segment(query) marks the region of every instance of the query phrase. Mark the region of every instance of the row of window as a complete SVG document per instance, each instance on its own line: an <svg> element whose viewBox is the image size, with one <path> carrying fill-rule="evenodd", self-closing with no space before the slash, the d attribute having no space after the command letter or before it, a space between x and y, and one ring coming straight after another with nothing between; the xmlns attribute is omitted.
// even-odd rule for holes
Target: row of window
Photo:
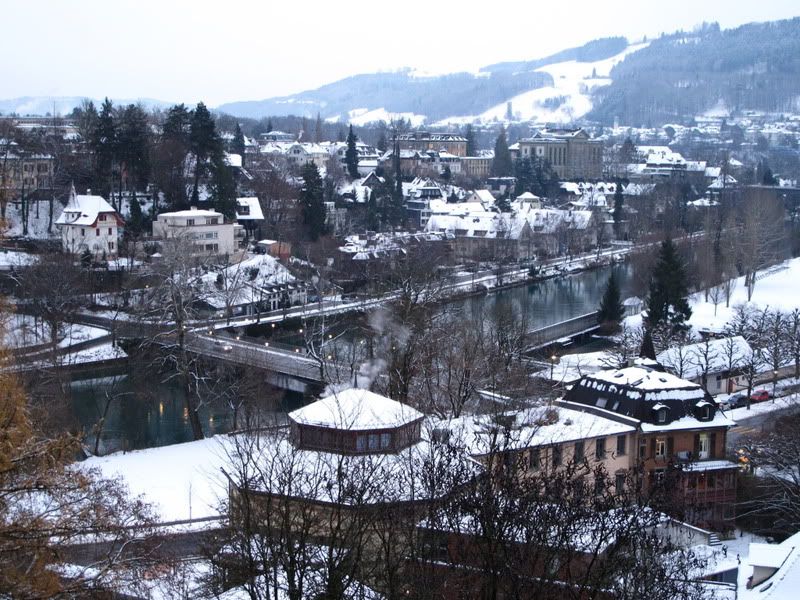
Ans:
<svg viewBox="0 0 800 600"><path fill-rule="evenodd" d="M541 466L541 448L531 448L528 452L528 462L527 467L533 470L538 470ZM551 462L553 467L557 467L563 465L563 445L555 445L551 447ZM607 456L607 449L606 438L597 438L595 441L595 453L594 455L597 460L604 460ZM575 461L585 460L586 456L584 439L574 442L573 451L573 456ZM627 435L618 435L615 442L616 446L615 456L624 456L627 452Z"/></svg>
<svg viewBox="0 0 800 600"><path fill-rule="evenodd" d="M101 228L97 228L95 229L96 237L99 237L101 233ZM86 229L82 228L79 230L81 231L81 235L83 238L86 234ZM108 228L108 235L114 235L114 232L113 228Z"/></svg>

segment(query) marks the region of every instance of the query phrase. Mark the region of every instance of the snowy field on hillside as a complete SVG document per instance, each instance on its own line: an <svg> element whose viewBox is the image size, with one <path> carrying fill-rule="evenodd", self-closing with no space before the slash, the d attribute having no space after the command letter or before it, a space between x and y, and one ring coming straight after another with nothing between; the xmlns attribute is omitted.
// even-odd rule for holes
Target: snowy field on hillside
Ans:
<svg viewBox="0 0 800 600"><path fill-rule="evenodd" d="M425 122L426 118L424 115L419 115L409 112L403 112L397 113L388 111L384 108L372 109L360 108L349 111L349 123L356 126L361 126L382 121L386 123L396 120L403 119L409 122L412 127L419 127Z"/></svg>
<svg viewBox="0 0 800 600"><path fill-rule="evenodd" d="M493 107L477 116L451 117L440 121L436 125L460 124L471 123L477 120L484 122L506 121L508 101L515 121L530 120L546 123L569 123L587 114L592 108L591 91L598 87L608 85L613 81L609 77L612 68L631 54L646 47L648 42L630 46L617 55L600 61L590 62L567 61L543 66L534 71L548 73L553 79L553 85L528 91L513 97Z"/></svg>
<svg viewBox="0 0 800 600"><path fill-rule="evenodd" d="M785 312L800 308L800 258L788 260L758 273L753 295L749 304L758 309L777 309ZM690 296L689 301L692 311L692 315L689 322L696 337L698 331L722 332L735 314L735 308L739 305L748 304L747 291L744 282L744 277L740 277L736 281L730 302L730 306L726 307L724 299L716 306L710 301L706 301L704 292L699 292ZM626 327L633 329L643 326L641 314L625 318L624 323Z"/></svg>
<svg viewBox="0 0 800 600"><path fill-rule="evenodd" d="M227 493L227 482L221 470L228 462L225 451L226 436L217 436L203 440L100 457L92 457L77 466L83 469L97 468L103 476L111 478L120 477L129 488L132 496L142 496L145 501L152 503L162 522L204 518L218 516L220 503Z"/></svg>
<svg viewBox="0 0 800 600"><path fill-rule="evenodd" d="M788 311L800 307L800 258L789 260L759 273L750 304L761 309L767 308ZM744 283L744 277L740 277L736 281L729 308L725 306L724 298L715 308L713 302L706 302L702 292L693 295L690 299L692 314L690 323L695 330L722 331L733 316L737 305L748 303L746 287Z"/></svg>

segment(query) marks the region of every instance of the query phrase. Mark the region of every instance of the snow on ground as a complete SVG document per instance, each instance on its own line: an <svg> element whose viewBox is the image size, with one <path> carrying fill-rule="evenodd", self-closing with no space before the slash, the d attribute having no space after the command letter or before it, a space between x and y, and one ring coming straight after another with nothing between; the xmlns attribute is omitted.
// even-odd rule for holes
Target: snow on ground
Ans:
<svg viewBox="0 0 800 600"><path fill-rule="evenodd" d="M22 348L50 343L50 330L48 325L40 320L38 321L29 315L13 313L4 324L5 330L3 342L9 348ZM78 324L65 324L63 329L60 333L60 340L57 347L64 348L77 343L100 338L109 334L109 331L101 328Z"/></svg>
<svg viewBox="0 0 800 600"><path fill-rule="evenodd" d="M106 342L98 345L70 352L66 355L63 362L66 364L80 364L127 358L127 353L119 347L110 342Z"/></svg>
<svg viewBox="0 0 800 600"><path fill-rule="evenodd" d="M0 270L9 270L12 268L16 268L33 264L37 260L36 256L25 252L1 249L0 252Z"/></svg>
<svg viewBox="0 0 800 600"><path fill-rule="evenodd" d="M767 308L789 311L800 307L800 297L798 283L800 279L800 258L788 260L765 271L759 272L753 295L750 303L762 309ZM730 306L726 308L724 299L715 307L712 302L706 302L702 292L693 295L690 299L692 314L690 323L694 329L702 330L721 331L734 315L734 307L748 302L746 289L743 276L736 280L735 288L730 301Z"/></svg>
<svg viewBox="0 0 800 600"><path fill-rule="evenodd" d="M65 207L58 201L53 201L53 209L51 233L47 232L49 217L49 203L45 201L31 204L28 222L28 232L27 237L33 239L41 239L56 238L60 236L59 228L54 224ZM9 203L7 207L5 237L21 237L23 233L21 211L16 203ZM37 216L37 203L38 207L38 219Z"/></svg>
<svg viewBox="0 0 800 600"><path fill-rule="evenodd" d="M98 469L103 476L111 478L120 477L128 487L133 496L142 496L145 501L152 503L162 522L166 522L219 516L220 501L227 494L227 482L220 469L228 462L225 452L226 436L216 436L204 440L100 457L93 457L77 465L82 469Z"/></svg>
<svg viewBox="0 0 800 600"><path fill-rule="evenodd" d="M409 112L388 112L385 108L371 109L361 108L349 111L349 119L350 123L357 126L361 126L381 121L387 123L402 118L410 122L412 127L419 127L425 122L426 118L424 115L419 115Z"/></svg>
<svg viewBox="0 0 800 600"><path fill-rule="evenodd" d="M612 67L629 55L648 46L648 42L629 46L623 52L604 60L592 62L567 61L543 66L535 70L550 74L553 79L553 85L528 91L513 97L493 107L477 116L447 118L434 125L442 125L468 123L478 120L485 122L506 120L508 102L510 102L515 121L528 120L551 123L567 123L572 122L588 113L592 108L591 91L598 87L608 85L613 81L609 77Z"/></svg>

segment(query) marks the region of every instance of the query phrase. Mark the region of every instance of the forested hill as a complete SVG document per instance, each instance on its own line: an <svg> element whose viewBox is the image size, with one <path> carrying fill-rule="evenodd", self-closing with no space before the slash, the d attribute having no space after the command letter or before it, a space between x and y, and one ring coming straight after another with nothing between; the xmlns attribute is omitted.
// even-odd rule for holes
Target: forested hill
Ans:
<svg viewBox="0 0 800 600"><path fill-rule="evenodd" d="M552 80L548 74L535 72L519 73L504 72L482 76L466 73L460 73L431 77L417 77L410 69L397 72L356 75L300 94L258 101L235 102L221 105L217 110L238 116L257 118L269 115L297 115L312 117L319 113L325 118L341 117L346 123L352 111L383 109L388 112L421 115L433 120L455 114L476 114L519 93L551 84Z"/></svg>
<svg viewBox="0 0 800 600"><path fill-rule="evenodd" d="M591 62L608 58L624 50L629 43L623 38L609 38L590 42L583 46L566 50L545 58L529 61L500 63L482 68L478 74L462 73L428 77L419 76L409 69L398 72L356 75L315 89L290 96L257 101L237 102L220 105L217 110L238 116L258 118L270 115L296 115L314 117L319 112L323 118L339 117L345 121L357 114L358 109L376 110L381 109L390 113L404 113L425 116L428 122L456 115L477 115L524 92L553 85L552 77L547 73L534 70L541 66L569 60Z"/></svg>
<svg viewBox="0 0 800 600"><path fill-rule="evenodd" d="M594 110L587 117L610 125L617 116L623 125L644 126L689 118L717 107L729 110L746 109L783 112L800 110L800 17L789 20L750 24L722 32L716 24L708 25L692 33L678 33L656 39L646 48L632 54L611 70L613 83L595 92Z"/></svg>

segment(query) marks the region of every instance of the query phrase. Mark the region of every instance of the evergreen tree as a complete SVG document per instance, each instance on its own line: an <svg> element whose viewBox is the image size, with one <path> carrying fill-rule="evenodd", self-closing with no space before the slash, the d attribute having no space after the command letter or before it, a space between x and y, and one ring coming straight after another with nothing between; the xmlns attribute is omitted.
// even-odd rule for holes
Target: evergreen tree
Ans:
<svg viewBox="0 0 800 600"><path fill-rule="evenodd" d="M466 156L476 156L477 151L475 137L472 125L468 124L465 129L466 147Z"/></svg>
<svg viewBox="0 0 800 600"><path fill-rule="evenodd" d="M314 136L314 142L319 143L323 141L323 129L321 117L320 113L318 111L315 123Z"/></svg>
<svg viewBox="0 0 800 600"><path fill-rule="evenodd" d="M117 154L117 126L112 103L107 97L103 103L90 140L90 146L94 155L96 185L100 187L101 194L110 197L112 172L115 158Z"/></svg>
<svg viewBox="0 0 800 600"><path fill-rule="evenodd" d="M621 225L624 216L623 209L624 197L622 191L622 182L618 179L616 182L616 187L613 199L614 199L613 217L615 234L618 239L621 237Z"/></svg>
<svg viewBox="0 0 800 600"><path fill-rule="evenodd" d="M383 124L379 130L376 147L381 153L386 152L388 146L385 126Z"/></svg>
<svg viewBox="0 0 800 600"><path fill-rule="evenodd" d="M526 192L532 191L534 184L534 170L530 159L526 157L523 157L516 160L514 167L516 180L515 189L515 194L518 196Z"/></svg>
<svg viewBox="0 0 800 600"><path fill-rule="evenodd" d="M236 183L231 169L225 161L223 155L217 154L211 160L211 173L210 198L213 204L215 210L223 214L225 218L231 221L236 218Z"/></svg>
<svg viewBox="0 0 800 600"><path fill-rule="evenodd" d="M380 217L374 192L370 191L368 195L366 217L366 229L372 231L379 231L380 225Z"/></svg>
<svg viewBox="0 0 800 600"><path fill-rule="evenodd" d="M404 219L404 197L402 185L402 176L400 154L399 142L395 140L393 153L394 173L394 185L392 195L392 205L389 214L389 221L394 226L400 225Z"/></svg>
<svg viewBox="0 0 800 600"><path fill-rule="evenodd" d="M245 152L245 141L244 136L239 123L237 123L235 128L234 137L231 143L231 149L232 153L239 154L242 158L243 164L244 166Z"/></svg>
<svg viewBox="0 0 800 600"><path fill-rule="evenodd" d="M136 238L142 234L144 227L144 221L140 203L134 196L130 201L129 210L129 214L125 226L125 233L130 235L131 237Z"/></svg>
<svg viewBox="0 0 800 600"><path fill-rule="evenodd" d="M304 183L300 193L300 201L303 220L309 239L314 242L325 233L325 222L326 216L323 201L323 185L318 169L314 164L309 162L304 165L301 170L301 176Z"/></svg>
<svg viewBox="0 0 800 600"><path fill-rule="evenodd" d="M685 329L686 323L692 314L687 300L688 292L687 277L685 267L672 240L667 238L661 245L659 257L651 279L647 305L648 311L648 324L650 328L667 325L675 332Z"/></svg>
<svg viewBox="0 0 800 600"><path fill-rule="evenodd" d="M192 202L196 204L199 198L198 189L201 176L209 170L209 159L221 159L222 153L221 142L216 130L213 118L204 104L199 102L192 114L189 138L190 148L195 160L194 181L192 195Z"/></svg>
<svg viewBox="0 0 800 600"><path fill-rule="evenodd" d="M449 165L445 165L445 166L442 171L441 176L442 180L447 183L449 183L452 177L452 174L451 169Z"/></svg>
<svg viewBox="0 0 800 600"><path fill-rule="evenodd" d="M162 132L154 153L152 169L155 186L163 193L166 203L170 210L182 210L188 207L186 176L186 161L189 151L189 137L191 125L191 113L184 104L172 106L168 111L162 127ZM153 207L155 216L157 209L155 201ZM158 196L157 190L154 194L154 201Z"/></svg>
<svg viewBox="0 0 800 600"><path fill-rule="evenodd" d="M650 329L646 328L644 332L641 346L639 356L643 358L647 358L652 360L656 360L656 354L655 347Z"/></svg>
<svg viewBox="0 0 800 600"><path fill-rule="evenodd" d="M617 327L624 317L624 308L621 302L621 294L619 284L615 273L613 269L610 275L599 307L598 316L598 321L607 331L611 331Z"/></svg>
<svg viewBox="0 0 800 600"><path fill-rule="evenodd" d="M120 180L124 171L128 176L127 186L137 189L145 189L150 177L150 135L147 114L141 106L130 104L120 113L117 140L117 159L124 169L120 169Z"/></svg>
<svg viewBox="0 0 800 600"><path fill-rule="evenodd" d="M358 168L358 162L359 162L356 144L357 138L354 133L352 125L350 125L346 143L347 145L345 153L345 162L348 174L352 179L356 179L359 177Z"/></svg>
<svg viewBox="0 0 800 600"><path fill-rule="evenodd" d="M511 176L513 172L513 167L507 141L505 128L502 126L500 132L496 140L494 152L494 157L491 166L490 175L494 177L504 177Z"/></svg>

